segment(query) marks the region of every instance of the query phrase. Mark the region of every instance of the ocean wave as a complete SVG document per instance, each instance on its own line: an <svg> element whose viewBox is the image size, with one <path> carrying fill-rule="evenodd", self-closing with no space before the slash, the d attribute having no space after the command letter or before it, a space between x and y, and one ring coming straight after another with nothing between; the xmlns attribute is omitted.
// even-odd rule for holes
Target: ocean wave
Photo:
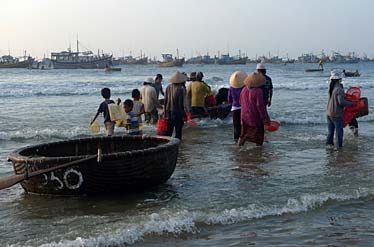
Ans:
<svg viewBox="0 0 374 247"><path fill-rule="evenodd" d="M147 216L140 223L127 225L114 231L99 234L95 236L84 238L79 236L74 240L62 240L58 242L43 243L40 247L55 247L68 246L72 247L89 246L121 246L125 244L133 244L142 240L147 236L152 235L163 235L167 234L178 235L185 233L192 234L198 233L201 225L226 225L244 222L271 216L280 216L286 214L295 214L317 209L330 203L360 199L374 194L374 190L369 188L359 188L356 190L348 191L344 193L334 193L324 192L316 194L306 194L296 198L289 198L285 205L265 206L258 203L249 205L245 207L226 209L220 211L207 213L202 211L192 212L188 210L180 210L176 212L165 209L158 213L154 213ZM20 245L10 245L14 247Z"/></svg>
<svg viewBox="0 0 374 247"><path fill-rule="evenodd" d="M48 140L52 138L63 139L88 134L90 134L88 128L80 127L75 127L71 128L65 129L58 128L54 129L50 128L36 130L33 128L25 128L21 130L6 132L0 132L0 140L7 141L12 140L16 141L32 139L44 139Z"/></svg>
<svg viewBox="0 0 374 247"><path fill-rule="evenodd" d="M36 139L39 140L49 140L52 138L60 139L73 138L79 136L92 135L92 134L87 126L74 126L76 127L64 128L59 127L39 129L33 128L23 128L19 130L5 131L0 131L0 141L19 141ZM325 116L317 117L309 117L301 118L290 116L275 116L271 119L278 121L283 125L303 125L307 126L314 125L326 125L326 120ZM208 119L210 118L192 119L197 123L197 127L189 127L187 123L184 128L192 129L199 128L204 129L217 128L225 126L230 126L232 123L232 118L228 116L225 120L217 119ZM359 124L362 123L370 123L374 122L374 115L370 115L358 119ZM156 133L155 128L157 127L150 125L144 125L143 132L151 135ZM124 129L120 128L116 128L116 133L118 134L124 132ZM102 126L101 130L101 134L104 134L104 129ZM312 137L314 138L320 139L318 136ZM299 137L303 139L307 137Z"/></svg>
<svg viewBox="0 0 374 247"><path fill-rule="evenodd" d="M320 82L316 83L314 82L312 83L280 83L278 84L274 83L273 85L275 90L297 91L308 91L312 90L319 91L325 91L327 92L329 84L324 82L320 83ZM354 82L346 82L344 86L346 90L347 89L352 86L357 86L361 88L363 95L364 98L365 96L365 90L373 89L374 87L373 83L371 82L356 83Z"/></svg>
<svg viewBox="0 0 374 247"><path fill-rule="evenodd" d="M326 117L325 115L313 116L305 116L305 114L301 117L296 115L292 116L293 115L281 116L274 114L273 113L274 117L273 121L274 120L278 121L282 124L297 125L319 125L326 124L327 122ZM358 123L363 122L367 123L374 122L374 114L359 118L358 119Z"/></svg>

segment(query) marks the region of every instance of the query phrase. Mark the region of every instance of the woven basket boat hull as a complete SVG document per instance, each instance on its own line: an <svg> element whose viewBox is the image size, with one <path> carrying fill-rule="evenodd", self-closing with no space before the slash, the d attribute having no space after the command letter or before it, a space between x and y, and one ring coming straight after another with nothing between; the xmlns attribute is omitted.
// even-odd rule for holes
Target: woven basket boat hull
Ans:
<svg viewBox="0 0 374 247"><path fill-rule="evenodd" d="M103 137L76 139L31 146L17 150L7 158L12 162L16 175L52 167L97 154L98 146L102 147L102 161L98 162L94 159L28 179L21 183L22 187L28 192L40 194L56 194L60 195L91 194L126 193L161 184L168 180L174 171L176 165L179 145L179 139L166 137L134 136L116 136L112 137Z"/></svg>

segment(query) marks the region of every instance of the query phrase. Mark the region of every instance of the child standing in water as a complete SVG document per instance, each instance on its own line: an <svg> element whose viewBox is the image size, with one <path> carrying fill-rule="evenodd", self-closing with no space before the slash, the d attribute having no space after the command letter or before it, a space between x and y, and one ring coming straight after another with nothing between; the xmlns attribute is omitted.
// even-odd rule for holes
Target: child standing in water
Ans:
<svg viewBox="0 0 374 247"><path fill-rule="evenodd" d="M125 126L129 135L140 135L141 133L141 131L139 129L138 115L134 112L133 113L133 108L134 104L132 100L128 99L123 103L126 114L126 124Z"/></svg>
<svg viewBox="0 0 374 247"><path fill-rule="evenodd" d="M144 110L144 105L140 100L140 91L138 89L134 89L132 92L133 103L133 107L132 111L136 114L137 114L138 118L139 126L142 126L142 115L143 115L145 111Z"/></svg>
<svg viewBox="0 0 374 247"><path fill-rule="evenodd" d="M114 104L115 103L114 101L110 99L111 95L111 92L109 88L104 88L101 90L101 94L104 99L104 101L100 104L98 109L95 115L90 124L91 125L92 125L98 116L99 114L103 113L105 127L107 136L111 136L114 135L114 122L112 122L110 118L109 109L108 105L110 104Z"/></svg>

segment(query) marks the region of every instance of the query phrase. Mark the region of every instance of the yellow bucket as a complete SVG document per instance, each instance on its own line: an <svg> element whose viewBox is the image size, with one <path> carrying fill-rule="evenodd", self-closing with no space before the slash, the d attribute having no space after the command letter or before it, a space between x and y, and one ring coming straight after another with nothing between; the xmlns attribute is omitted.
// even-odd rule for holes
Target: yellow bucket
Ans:
<svg viewBox="0 0 374 247"><path fill-rule="evenodd" d="M93 134L98 134L100 131L100 127L99 125L96 121L90 125L90 129Z"/></svg>

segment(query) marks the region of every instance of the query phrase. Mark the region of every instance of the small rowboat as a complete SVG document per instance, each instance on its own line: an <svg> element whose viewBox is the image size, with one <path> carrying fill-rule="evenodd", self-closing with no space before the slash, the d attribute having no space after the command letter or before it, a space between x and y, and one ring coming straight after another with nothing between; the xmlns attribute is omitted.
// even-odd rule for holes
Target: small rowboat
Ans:
<svg viewBox="0 0 374 247"><path fill-rule="evenodd" d="M353 72L345 71L344 72L345 77L360 77L360 73L357 71Z"/></svg>
<svg viewBox="0 0 374 247"><path fill-rule="evenodd" d="M322 69L306 69L305 72L321 72L325 70Z"/></svg>
<svg viewBox="0 0 374 247"><path fill-rule="evenodd" d="M81 194L96 194L123 193L134 191L161 184L168 180L174 171L176 164L180 140L168 137L134 136L114 136L107 137L83 138L37 145L22 148L9 155L8 159L13 163L15 173L23 175L27 178L27 174L34 174L38 171L64 166L66 163L71 165L35 176L31 176L20 183L26 192L41 194L72 195ZM98 147L103 156L97 155ZM102 157L99 162L97 157Z"/></svg>
<svg viewBox="0 0 374 247"><path fill-rule="evenodd" d="M208 109L209 117L212 119L216 119L218 118L223 120L224 119L230 114L231 110L231 104L223 104L215 106L211 107L208 107Z"/></svg>
<svg viewBox="0 0 374 247"><path fill-rule="evenodd" d="M105 67L105 72L119 72L123 69L116 67L107 67L106 69Z"/></svg>

